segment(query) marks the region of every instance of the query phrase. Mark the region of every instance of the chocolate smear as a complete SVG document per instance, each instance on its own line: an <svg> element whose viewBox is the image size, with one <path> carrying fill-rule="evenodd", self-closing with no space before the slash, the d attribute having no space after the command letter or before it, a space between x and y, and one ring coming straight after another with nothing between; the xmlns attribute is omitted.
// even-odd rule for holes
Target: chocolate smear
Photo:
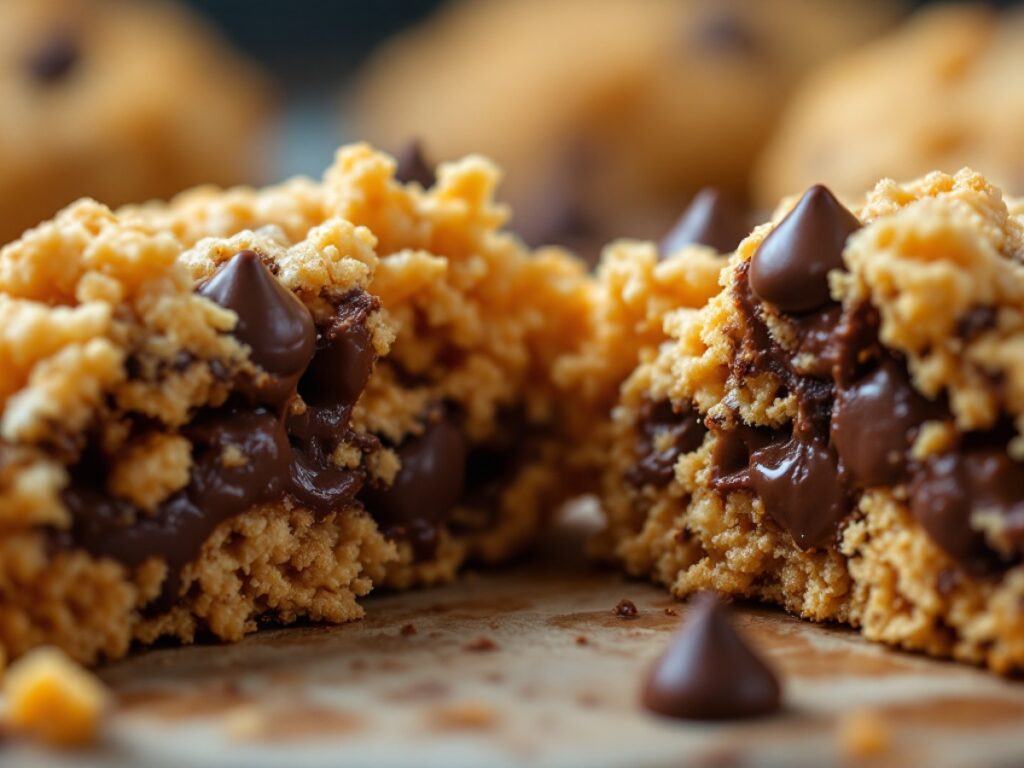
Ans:
<svg viewBox="0 0 1024 768"><path fill-rule="evenodd" d="M783 312L796 313L809 311L823 307L831 301L827 276L830 271L843 268L842 254L847 238L861 226L857 218L840 203L826 187L819 185L810 189L790 212L764 240L753 257L750 272L750 284L757 297L775 306Z"/></svg>
<svg viewBox="0 0 1024 768"><path fill-rule="evenodd" d="M693 600L680 631L673 638L669 647L649 672L641 694L642 703L648 710L672 718L702 720L730 720L761 716L777 711L781 706L781 687L773 672L736 631L731 622L727 608L717 596L703 593Z"/></svg>
<svg viewBox="0 0 1024 768"><path fill-rule="evenodd" d="M660 243L660 253L663 258L673 254L687 246L697 244L708 246L720 253L726 254L734 251L749 232L743 216L735 206L718 189L706 188L697 194L672 229Z"/></svg>

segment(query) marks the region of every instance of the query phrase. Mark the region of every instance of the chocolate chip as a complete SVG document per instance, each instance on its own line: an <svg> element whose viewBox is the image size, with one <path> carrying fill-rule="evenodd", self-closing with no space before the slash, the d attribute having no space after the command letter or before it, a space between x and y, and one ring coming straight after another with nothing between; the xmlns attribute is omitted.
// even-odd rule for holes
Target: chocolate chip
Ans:
<svg viewBox="0 0 1024 768"><path fill-rule="evenodd" d="M446 521L448 513L460 498L464 489L467 446L461 431L451 416L435 412L421 435L408 439L397 450L401 466L391 485L386 488L367 487L360 496L369 512L387 534L399 538L417 532L417 539L429 550L434 542L417 527L435 530Z"/></svg>
<svg viewBox="0 0 1024 768"><path fill-rule="evenodd" d="M874 371L847 388L839 389L831 424L831 438L846 471L857 486L866 487L898 484L906 477L909 447L923 422L944 417L945 409L917 393L911 384L904 364L889 357Z"/></svg>
<svg viewBox="0 0 1024 768"><path fill-rule="evenodd" d="M693 37L699 48L713 52L730 51L745 54L756 52L760 45L757 37L747 24L731 9L715 6L701 20L695 30Z"/></svg>
<svg viewBox="0 0 1024 768"><path fill-rule="evenodd" d="M788 532L799 547L807 549L825 544L834 534L837 527L849 512L849 502L839 475L836 455L818 435L797 432L791 439L783 443L776 442L753 452L750 457L749 473L751 486L762 500L766 511L778 525Z"/></svg>
<svg viewBox="0 0 1024 768"><path fill-rule="evenodd" d="M436 180L433 168L427 163L421 142L414 139L406 144L396 156L397 164L394 178L404 184L415 182L425 189L432 187Z"/></svg>
<svg viewBox="0 0 1024 768"><path fill-rule="evenodd" d="M842 254L847 238L862 225L824 186L818 185L810 189L792 210L765 239L753 257L750 272L750 284L757 296L784 312L805 312L825 306L831 301L827 277L830 271L843 268Z"/></svg>
<svg viewBox="0 0 1024 768"><path fill-rule="evenodd" d="M81 58L81 51L77 38L66 31L62 31L53 34L26 57L25 64L28 70L35 79L42 83L51 84L66 78L73 70Z"/></svg>
<svg viewBox="0 0 1024 768"><path fill-rule="evenodd" d="M651 402L646 400L640 408L637 425L638 434L636 446L637 462L627 473L627 481L636 486L651 485L664 488L674 477L675 466L680 456L700 448L707 430L699 413L694 412L687 403L676 408L670 401Z"/></svg>
<svg viewBox="0 0 1024 768"><path fill-rule="evenodd" d="M736 631L721 600L712 595L701 595L691 604L683 625L664 654L650 670L642 692L643 706L656 713L673 718L704 720L727 720L762 716L778 710L781 705L781 688L773 672Z"/></svg>
<svg viewBox="0 0 1024 768"><path fill-rule="evenodd" d="M732 253L749 232L743 217L735 207L720 191L711 188L707 188L698 193L672 229L660 243L660 252L662 257L666 257L689 245L698 244L710 247L720 253Z"/></svg>
<svg viewBox="0 0 1024 768"><path fill-rule="evenodd" d="M971 341L983 333L995 327L999 318L995 308L988 306L976 306L959 318L956 327L958 336L966 341Z"/></svg>
<svg viewBox="0 0 1024 768"><path fill-rule="evenodd" d="M198 290L201 295L236 313L239 318L232 334L251 348L251 360L268 373L283 378L298 377L307 367L315 351L316 334L312 318L308 310L296 296L278 281L254 251L244 250L235 255Z"/></svg>
<svg viewBox="0 0 1024 768"><path fill-rule="evenodd" d="M971 572L979 574L991 573L1003 566L998 555L987 545L984 535L972 523L972 515L983 511L995 513L1006 519L1024 516L1024 464L1012 460L1002 446L963 447L951 453L928 458L915 476L910 489L910 513L941 548Z"/></svg>

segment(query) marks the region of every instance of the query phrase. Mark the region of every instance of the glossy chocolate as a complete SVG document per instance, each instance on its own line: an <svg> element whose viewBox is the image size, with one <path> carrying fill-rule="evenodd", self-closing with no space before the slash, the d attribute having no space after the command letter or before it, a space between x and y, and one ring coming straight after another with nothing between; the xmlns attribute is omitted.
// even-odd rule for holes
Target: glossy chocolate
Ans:
<svg viewBox="0 0 1024 768"><path fill-rule="evenodd" d="M764 240L753 257L750 272L750 284L757 297L788 313L806 312L824 307L831 302L827 276L830 271L843 268L842 252L849 236L861 226L857 218L840 203L826 187L819 185L810 189L790 212Z"/></svg>
<svg viewBox="0 0 1024 768"><path fill-rule="evenodd" d="M643 705L650 711L672 718L700 720L733 720L766 715L781 709L781 687L774 673L735 630L728 615L728 609L718 597L704 593L692 601L681 629L673 638L670 646L649 672L641 696Z"/></svg>

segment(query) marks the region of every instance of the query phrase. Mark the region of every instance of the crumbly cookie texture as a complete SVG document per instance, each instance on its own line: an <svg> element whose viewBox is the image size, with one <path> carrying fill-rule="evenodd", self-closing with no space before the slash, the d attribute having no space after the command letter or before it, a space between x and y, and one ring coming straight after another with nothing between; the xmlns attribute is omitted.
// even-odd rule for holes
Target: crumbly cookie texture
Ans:
<svg viewBox="0 0 1024 768"><path fill-rule="evenodd" d="M812 620L848 622L872 640L983 665L1005 674L1024 669L1024 543L1021 433L1024 428L1024 226L1017 203L1009 203L981 176L966 169L953 176L934 173L906 185L884 180L859 204L845 206L821 186L781 205L772 222L756 228L731 258L719 293L697 312L687 308L668 313L664 323L671 340L638 366L623 387L611 427L613 442L602 484L608 524L596 547L631 573L664 582L677 597L709 588L771 602Z"/></svg>
<svg viewBox="0 0 1024 768"><path fill-rule="evenodd" d="M122 656L132 641L149 642L167 634L188 642L201 630L232 640L255 628L257 618L347 620L363 614L355 599L367 593L398 552L353 497L382 447L356 419L346 420L361 390L322 392L323 359L339 348L333 328L357 334L366 377L376 356L387 353L394 333L366 288L377 260L369 231L337 218L325 221L294 242L277 233L240 232L228 239L205 239L187 251L170 235L118 216L97 202L81 201L0 251L0 472L0 644L13 658L40 644L56 644L80 662ZM335 430L316 432L305 424L330 420Z"/></svg>
<svg viewBox="0 0 1024 768"><path fill-rule="evenodd" d="M7 54L0 68L0 99L5 117L0 126L0 207L4 212L0 229L0 242L6 243L81 196L88 195L110 205L167 197L195 184L210 181L225 184L259 180L265 168L260 149L270 107L269 85L261 74L190 12L166 2L137 3L130 0L7 0L0 5L0 42Z"/></svg>
<svg viewBox="0 0 1024 768"><path fill-rule="evenodd" d="M951 173L965 165L972 166L1005 191L1024 194L1024 161L1014 127L1024 122L1024 98L1009 83L1024 64L1024 15L1017 11L1002 12L980 3L950 3L923 10L892 33L823 67L800 87L786 110L775 138L768 146L756 174L757 197L762 204L771 205L783 195L796 194L810 184L823 182L839 193L857 195L884 175L907 180L936 169Z"/></svg>
<svg viewBox="0 0 1024 768"><path fill-rule="evenodd" d="M457 412L470 455L468 489L442 528L434 557L423 557L409 541L399 541L400 561L389 568L387 582L396 586L449 580L467 557L492 561L507 557L527 544L557 501L576 490L575 480L561 471L563 437L577 410L566 394L571 384L552 377L555 362L590 338L597 302L594 286L580 263L559 249L527 250L517 237L502 231L509 212L493 200L499 173L489 161L473 156L434 168L421 168L417 180L403 184L395 160L361 143L342 148L322 180L298 179L261 190L200 188L164 205L146 205L123 213L170 232L187 244L242 229L280 233L297 239L333 216L372 231L379 259L368 288L380 301L396 340L379 363L352 417L388 445L376 469L383 479L394 475L405 445L423 430L424 416L440 404ZM395 524L407 525L417 503L410 497L390 511Z"/></svg>
<svg viewBox="0 0 1024 768"><path fill-rule="evenodd" d="M109 705L109 694L101 682L91 674L75 664L62 652L54 648L39 648L18 660L6 674L3 680L5 723L15 734L24 735L48 745L64 748L80 748L92 745L99 737L103 717Z"/></svg>
<svg viewBox="0 0 1024 768"><path fill-rule="evenodd" d="M380 50L363 74L351 115L361 136L395 150L414 137L422 139L427 153L442 160L479 150L499 162L510 173L506 191L515 208L514 228L533 244L560 242L597 255L603 243L615 237L658 237L694 193L705 185L718 186L741 198L746 194L749 171L795 82L818 62L871 36L886 25L894 10L891 3L788 1L770 3L655 0L462 0ZM509 120L509 94L529 94L529 105Z"/></svg>

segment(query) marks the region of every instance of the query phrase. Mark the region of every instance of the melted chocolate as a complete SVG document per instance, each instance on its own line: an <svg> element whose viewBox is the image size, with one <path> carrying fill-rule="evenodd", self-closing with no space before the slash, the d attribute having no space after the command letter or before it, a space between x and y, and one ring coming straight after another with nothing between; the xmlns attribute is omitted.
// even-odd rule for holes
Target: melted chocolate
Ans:
<svg viewBox="0 0 1024 768"><path fill-rule="evenodd" d="M662 257L666 257L690 245L698 244L708 246L723 254L733 252L749 231L743 216L720 191L711 188L707 188L698 193L672 229L661 242L660 251Z"/></svg>
<svg viewBox="0 0 1024 768"><path fill-rule="evenodd" d="M730 720L766 715L781 708L781 687L773 672L736 631L721 600L711 595L700 595L691 605L683 625L664 654L650 670L641 695L643 705L654 713L674 718L704 720Z"/></svg>
<svg viewBox="0 0 1024 768"><path fill-rule="evenodd" d="M831 301L827 277L830 271L843 268L842 254L847 238L862 225L824 186L818 185L810 189L792 210L764 240L753 257L750 272L750 285L758 298L774 305L781 311L792 313L811 311L828 305Z"/></svg>
<svg viewBox="0 0 1024 768"><path fill-rule="evenodd" d="M421 558L431 556L437 543L436 533L463 494L468 453L466 442L461 430L451 416L436 412L422 434L406 440L397 450L402 465L391 485L385 488L367 487L360 496L370 513L388 536L408 539L413 545L415 553Z"/></svg>
<svg viewBox="0 0 1024 768"><path fill-rule="evenodd" d="M831 424L831 437L851 481L861 487L899 484L906 477L909 459L908 452L920 426L927 421L946 417L945 409L939 404L927 400L912 387L904 365L888 356L874 371L838 392Z"/></svg>
<svg viewBox="0 0 1024 768"><path fill-rule="evenodd" d="M425 189L432 187L436 181L434 170L426 160L422 145L419 140L412 140L403 147L396 157L397 163L395 174L395 178L404 184L415 182Z"/></svg>
<svg viewBox="0 0 1024 768"><path fill-rule="evenodd" d="M917 465L909 455L914 440L924 422L952 419L946 402L927 400L912 387L905 365L877 342L878 313L866 303L844 310L832 303L808 314L779 317L794 333L795 350L789 353L773 341L764 319L764 309L751 287L755 264L740 264L732 290L745 332L734 360L732 375L737 382L754 373L769 371L781 381L779 394L794 393L799 408L791 426L777 430L742 425L735 414L715 424L712 486L723 492L746 491L759 495L769 516L792 536L796 544L804 548L826 545L855 505L861 488L908 485L911 513L939 546L968 570L977 573L996 573L1019 559L999 555L971 521L978 511L995 512L1005 537L1024 540L1024 464L1012 461L1006 451L1012 428L964 436L960 446ZM994 315L977 307L963 323L965 328L985 327Z"/></svg>
<svg viewBox="0 0 1024 768"><path fill-rule="evenodd" d="M355 443L368 452L378 443L374 437L358 437L348 428L351 410L366 383L375 358L366 321L379 302L360 290L339 298L333 320L317 333L308 311L269 271L257 254L247 250L235 255L199 292L236 312L240 319L233 332L251 348L251 358L269 374L270 383L260 379L237 381L239 393L221 407L200 412L182 432L193 444L191 477L187 486L149 513L113 496L105 488L106 460L94 447L71 470L72 481L62 494L74 521L72 541L97 556L110 557L133 567L153 556L165 559L170 570L158 608L165 608L178 591L180 568L195 558L207 538L220 523L255 506L288 497L317 514L328 514L353 502L366 479L363 468L337 468L331 456L341 442ZM290 415L290 403L298 381L311 400L304 412Z"/></svg>
<svg viewBox="0 0 1024 768"><path fill-rule="evenodd" d="M707 431L699 414L686 405L678 409L669 401L654 402L646 401L640 408L639 431L636 447L637 462L627 474L627 481L636 486L651 485L664 488L673 479L675 465L681 455L691 452L699 448Z"/></svg>

